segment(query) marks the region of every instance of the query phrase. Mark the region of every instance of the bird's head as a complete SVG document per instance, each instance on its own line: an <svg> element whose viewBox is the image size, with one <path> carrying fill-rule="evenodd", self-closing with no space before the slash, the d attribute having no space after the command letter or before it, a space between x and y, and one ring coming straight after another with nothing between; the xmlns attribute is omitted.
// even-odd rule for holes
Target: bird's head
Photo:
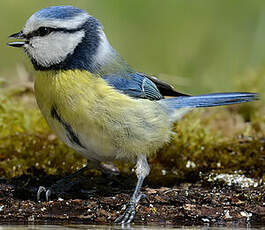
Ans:
<svg viewBox="0 0 265 230"><path fill-rule="evenodd" d="M20 41L12 42L8 43L9 46L16 47L23 47L26 52L37 70L62 69L85 69L94 72L99 69L107 63L111 57L115 56L115 52L109 43L103 31L103 27L98 20L90 15L86 11L70 6L54 6L42 9L32 15L27 21L22 31L18 33L8 36L13 39L20 39Z"/></svg>

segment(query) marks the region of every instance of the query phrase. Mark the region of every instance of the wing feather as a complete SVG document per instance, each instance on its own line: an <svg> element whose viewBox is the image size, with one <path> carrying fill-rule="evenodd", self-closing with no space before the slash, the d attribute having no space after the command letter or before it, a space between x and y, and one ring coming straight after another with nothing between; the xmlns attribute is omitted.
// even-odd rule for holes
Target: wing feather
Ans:
<svg viewBox="0 0 265 230"><path fill-rule="evenodd" d="M173 97L182 96L189 96L189 95L177 92L172 86L164 82L153 76L151 76L141 73L130 73L125 77L118 74L104 75L102 77L108 84L121 92L132 97L138 98L142 98L152 100L159 100L164 98L164 96L175 96Z"/></svg>

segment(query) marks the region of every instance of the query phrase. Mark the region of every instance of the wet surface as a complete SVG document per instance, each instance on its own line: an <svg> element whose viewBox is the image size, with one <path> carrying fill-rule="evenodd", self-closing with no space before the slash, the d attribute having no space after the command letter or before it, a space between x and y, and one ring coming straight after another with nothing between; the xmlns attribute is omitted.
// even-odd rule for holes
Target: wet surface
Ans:
<svg viewBox="0 0 265 230"><path fill-rule="evenodd" d="M59 179L57 176L49 176L38 172L39 177L33 177L28 175L24 175L20 177L9 181L5 180L1 180L0 189L0 224L17 223L26 224L30 223L35 224L112 224L124 209L133 191L135 182L135 178L127 175L121 175L113 177L92 176L89 178L79 180L68 192L62 193L57 196L53 195L51 201L36 202L36 193L39 185L43 185L47 186ZM169 187L151 188L146 186L141 190L150 197L150 203L142 202L137 208L137 214L135 218L134 223L138 224L180 226L200 225L236 227L259 226L265 224L265 189L264 184L255 183L255 186L243 187L232 185L228 186L201 180L195 184L187 183Z"/></svg>

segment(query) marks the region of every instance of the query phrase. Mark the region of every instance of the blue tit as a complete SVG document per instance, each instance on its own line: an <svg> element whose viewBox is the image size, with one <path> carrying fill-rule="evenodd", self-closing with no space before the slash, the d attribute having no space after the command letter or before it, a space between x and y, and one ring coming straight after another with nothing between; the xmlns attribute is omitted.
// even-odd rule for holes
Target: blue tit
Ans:
<svg viewBox="0 0 265 230"><path fill-rule="evenodd" d="M135 208L140 199L146 197L140 191L144 179L149 173L150 169L146 158L153 154L166 143L170 141L173 123L181 119L183 115L195 108L217 106L253 101L257 99L257 95L253 93L218 93L192 96L177 92L168 84L154 77L133 70L122 58L110 44L99 21L84 10L70 6L53 6L40 10L32 15L27 21L22 31L9 37L18 40L7 44L13 47L22 47L30 59L35 69L35 94L38 105L49 126L64 143L79 153L95 165L103 161L124 160L136 163L136 173L138 180L135 190L124 213L115 221L119 223L130 223L135 215Z"/></svg>

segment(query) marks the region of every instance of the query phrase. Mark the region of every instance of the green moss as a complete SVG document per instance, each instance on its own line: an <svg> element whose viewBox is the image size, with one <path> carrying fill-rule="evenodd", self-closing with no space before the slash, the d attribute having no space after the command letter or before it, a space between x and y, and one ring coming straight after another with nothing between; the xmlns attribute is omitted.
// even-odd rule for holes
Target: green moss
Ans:
<svg viewBox="0 0 265 230"><path fill-rule="evenodd" d="M187 116L175 126L174 130L176 133L172 138L171 143L165 146L152 160L153 174L150 178L150 183L162 185L185 181L195 181L200 179L201 174L206 174L213 171L225 173L230 173L241 170L246 175L257 178L264 178L264 173L265 163L264 159L265 155L264 129L260 128L265 124L263 117L257 116L257 111L254 116L251 112L251 122L246 122L241 113L241 106L232 106L232 107L209 109L199 112L193 112ZM167 176L162 176L166 172ZM156 178L160 178L159 182Z"/></svg>

